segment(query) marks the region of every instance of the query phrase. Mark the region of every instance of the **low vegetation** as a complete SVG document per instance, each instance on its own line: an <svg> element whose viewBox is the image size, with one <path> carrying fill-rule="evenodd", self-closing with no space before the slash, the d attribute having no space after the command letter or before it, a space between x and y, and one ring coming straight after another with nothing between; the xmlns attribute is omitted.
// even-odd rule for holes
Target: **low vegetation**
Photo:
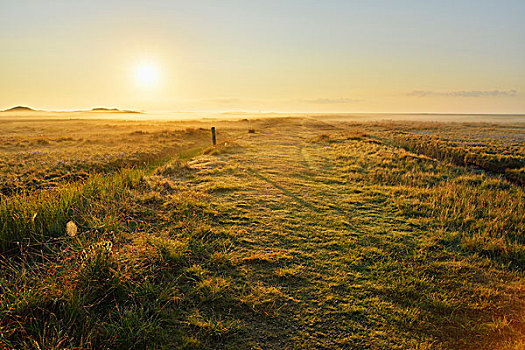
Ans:
<svg viewBox="0 0 525 350"><path fill-rule="evenodd" d="M525 185L525 155L519 155L519 151L514 149L513 144L506 145L505 147L497 147L483 143L471 143L443 140L435 136L430 137L414 134L402 133L392 134L392 144L399 147L402 147L412 152L426 155L435 159L446 161L458 165L471 166L498 174L504 174L508 179L521 185ZM522 148L521 153L525 152Z"/></svg>
<svg viewBox="0 0 525 350"><path fill-rule="evenodd" d="M72 120L46 120L40 121L28 120L26 121L4 121L2 131L0 131L0 194L9 195L56 187L64 184L86 179L93 174L111 174L123 168L138 167L162 160L186 150L200 147L209 141L208 131L202 128L192 127L182 127L176 123L149 123L114 121Z"/></svg>
<svg viewBox="0 0 525 350"><path fill-rule="evenodd" d="M101 136L83 135L75 120L58 132L74 135L63 147L50 141L45 147L48 156L85 157L78 151L93 155L132 149L142 152L150 146L152 156L111 166L107 158L97 167L82 157L87 176L66 178L38 187L25 180L15 186L11 180L4 182L4 195L0 195L0 348L33 349L100 348L123 349L164 348L198 349L213 348L500 349L521 349L525 345L523 283L525 219L525 195L518 182L509 176L509 171L519 171L523 157L523 127L478 124L398 123L330 123L313 119L283 118L251 121L249 125L243 121L219 127L218 147L208 148L208 131L182 124L110 122ZM40 178L34 161L14 166L3 165L3 178ZM5 140L29 140L35 132L29 125L12 124L1 136ZM488 161L482 164L459 159L462 151ZM3 142L3 152L20 152L22 148ZM43 128L42 139L55 140L54 130ZM86 147L85 139L98 140L104 147ZM42 148L39 143L29 143L23 152ZM56 171L52 161L42 173ZM78 169L72 166L65 173L77 174ZM103 121L91 122L104 130Z"/></svg>
<svg viewBox="0 0 525 350"><path fill-rule="evenodd" d="M19 245L20 251L11 252L1 260L0 345L4 348L144 348L150 345L189 348L203 347L230 337L243 331L243 323L236 317L238 312L250 311L250 304L240 300L241 296L249 293L249 287L241 292L228 282L233 269L229 252L238 232L209 224L214 212L203 195L178 189L176 185L150 177L139 176L139 180L122 187L109 186L120 194L116 197L107 192L105 196L92 203L105 208L71 206L83 214L89 214L89 221L75 220L79 225L78 233L72 236L67 235L65 222L55 238L29 241Z"/></svg>

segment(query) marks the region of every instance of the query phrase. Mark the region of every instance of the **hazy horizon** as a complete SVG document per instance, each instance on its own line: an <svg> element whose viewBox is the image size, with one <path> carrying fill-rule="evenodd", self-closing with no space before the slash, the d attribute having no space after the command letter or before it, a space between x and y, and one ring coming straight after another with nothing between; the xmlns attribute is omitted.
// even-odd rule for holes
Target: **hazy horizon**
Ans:
<svg viewBox="0 0 525 350"><path fill-rule="evenodd" d="M128 113L149 114L160 114L164 113L179 114L186 113L190 114L195 113L226 114L292 114L296 114L303 115L307 114L348 115L467 115L484 115L521 116L525 116L525 113L466 113L444 112L426 112L422 111L408 112L377 112L371 111L367 112L353 111L326 111L320 110L316 111L280 110L253 110L245 109L241 110L229 109L205 110L207 109L181 110L147 110L143 109L139 110L115 106L99 106L83 108L58 109L46 109L22 104L22 105L11 106L4 109L0 109L0 112L23 113L39 112L56 113L73 113L77 112L114 113L124 114ZM28 109L25 111L12 110L17 108Z"/></svg>
<svg viewBox="0 0 525 350"><path fill-rule="evenodd" d="M125 109L114 110L109 107L102 107L103 110L88 109L84 110L60 110L50 111L38 109L28 110L0 111L0 120L38 121L43 120L66 120L70 119L81 120L117 120L140 121L163 121L167 122L188 121L202 122L207 121L231 121L247 119L252 120L257 120L269 118L305 118L338 122L366 122L399 121L451 123L491 123L520 125L525 123L525 114L507 114L487 113L469 114L447 113L374 113L300 112L266 111L132 111Z"/></svg>

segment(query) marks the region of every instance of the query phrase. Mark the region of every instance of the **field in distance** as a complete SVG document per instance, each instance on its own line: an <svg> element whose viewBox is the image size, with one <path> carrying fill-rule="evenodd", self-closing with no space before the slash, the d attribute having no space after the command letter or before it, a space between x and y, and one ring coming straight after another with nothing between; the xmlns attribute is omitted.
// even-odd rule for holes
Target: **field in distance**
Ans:
<svg viewBox="0 0 525 350"><path fill-rule="evenodd" d="M233 121L159 121L0 117L0 348L189 348L281 349L296 348L337 349L522 349L525 345L524 267L525 263L525 124L507 120L503 123L440 123L425 121L378 121L337 118L333 116L250 118L240 115ZM209 127L217 129L218 146L211 148Z"/></svg>

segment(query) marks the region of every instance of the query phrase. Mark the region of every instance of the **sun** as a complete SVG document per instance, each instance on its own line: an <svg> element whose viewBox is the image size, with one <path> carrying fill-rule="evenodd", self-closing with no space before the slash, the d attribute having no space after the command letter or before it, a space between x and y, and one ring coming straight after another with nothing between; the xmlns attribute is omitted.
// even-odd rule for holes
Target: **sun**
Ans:
<svg viewBox="0 0 525 350"><path fill-rule="evenodd" d="M136 82L140 87L149 88L154 87L158 84L159 80L159 71L157 67L153 65L149 64L139 64L135 69L135 78Z"/></svg>

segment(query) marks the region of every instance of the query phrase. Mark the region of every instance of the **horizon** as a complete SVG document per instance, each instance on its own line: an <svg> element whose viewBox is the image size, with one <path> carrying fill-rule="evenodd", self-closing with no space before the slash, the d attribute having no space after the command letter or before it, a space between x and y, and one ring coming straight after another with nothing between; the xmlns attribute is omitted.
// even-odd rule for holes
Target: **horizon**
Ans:
<svg viewBox="0 0 525 350"><path fill-rule="evenodd" d="M23 109L20 113L27 112L62 113L89 112L109 113L113 112L117 112L121 114L149 114L172 113L176 114L181 113L201 113L224 114L297 114L301 115L306 114L317 114L344 115L348 114L363 115L463 115L467 116L472 115L495 116L499 115L506 116L525 116L525 113L467 113L445 112L375 112L331 111L327 112L323 111L291 111L269 110L139 110L117 107L107 107L101 106L82 109L46 109L24 105L17 105L4 109L0 109L0 112L20 112L15 109Z"/></svg>
<svg viewBox="0 0 525 350"><path fill-rule="evenodd" d="M222 113L259 111L284 113L487 114L525 114L525 45L524 2L511 0L496 4L488 0L429 3L378 0L365 3L337 0L328 4L314 0L264 1L243 2L238 0L186 2L161 0L152 2L115 0L84 3L55 2L51 4L24 0L4 2L0 7L3 52L0 56L0 110L23 104L46 110L88 110L95 106L153 112L173 111Z"/></svg>
<svg viewBox="0 0 525 350"><path fill-rule="evenodd" d="M397 113L353 112L301 112L293 111L289 112L272 110L266 111L246 111L232 110L212 111L208 110L176 111L153 111L124 109L117 107L96 107L80 110L52 110L34 109L28 106L16 106L6 110L0 110L0 119L9 120L40 120L51 119L102 120L153 121L194 121L199 122L212 121L257 120L268 118L303 118L323 120L337 122L351 121L356 122L375 122L394 121L444 123L470 123L475 122L480 123L518 125L525 124L525 114L519 113L435 113L421 112L405 113L401 112Z"/></svg>

